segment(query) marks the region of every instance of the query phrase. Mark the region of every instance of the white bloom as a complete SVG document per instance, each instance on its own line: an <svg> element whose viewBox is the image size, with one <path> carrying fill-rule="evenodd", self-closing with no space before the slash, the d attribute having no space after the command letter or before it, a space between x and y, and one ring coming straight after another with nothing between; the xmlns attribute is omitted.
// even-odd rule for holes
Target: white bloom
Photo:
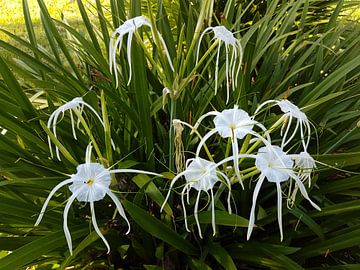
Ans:
<svg viewBox="0 0 360 270"><path fill-rule="evenodd" d="M288 100L286 99L280 101L276 100L270 100L266 101L259 106L255 112L255 114L261 110L264 106L274 102L276 106L277 104L286 117L286 121L284 121L283 126L281 130L282 140L281 147L284 148L295 136L299 128L300 128L301 141L303 146L304 151L306 151L310 141L311 130L310 123L305 113L304 113L295 105ZM289 133L294 117L296 120L295 128L290 136ZM285 134L283 132L285 128ZM306 132L306 138L304 137Z"/></svg>
<svg viewBox="0 0 360 270"><path fill-rule="evenodd" d="M92 111L104 127L104 123L103 121L99 115L92 106L91 106L87 103L80 97L77 97L59 107L52 113L48 120L47 125L48 129L52 128L54 136L57 138L56 126L58 121L59 116L64 117L65 111L69 111L71 122L73 136L77 141L77 138L75 130L75 125L73 112L77 111L81 114L83 111L85 106L86 107ZM50 137L48 135L48 143L50 151L51 156L53 156ZM57 146L55 146L56 154L58 160L61 160L59 153L59 150ZM115 148L113 141L112 142L112 147ZM78 119L78 125L79 123L80 119L79 121Z"/></svg>
<svg viewBox="0 0 360 270"><path fill-rule="evenodd" d="M279 146L266 146L261 148L260 148L256 157L255 166L260 171L260 175L255 187L252 202L252 206L250 214L249 223L247 234L247 239L250 238L254 225L255 219L255 208L258 194L265 178L270 182L275 183L277 188L277 197L278 219L281 241L283 240L282 219L282 196L281 183L286 181L291 178L295 180L297 186L298 186L303 197L309 201L313 207L320 211L321 210L316 204L312 202L308 195L304 185L297 175L293 172L293 162L291 155L287 155Z"/></svg>
<svg viewBox="0 0 360 270"><path fill-rule="evenodd" d="M218 46L215 71L215 96L217 92L218 80L219 61L220 55L220 49L223 41L225 45L226 55L226 72L227 94L227 98L226 103L228 103L229 97L229 88L230 80L232 80L232 89L237 86L238 76L240 69L242 61L243 54L243 50L240 43L238 39L235 38L233 33L228 30L223 26L216 26L214 27L209 27L204 30L199 39L196 57L196 64L198 63L199 53L201 41L204 36L207 32L212 30L214 34L214 38L218 40L219 43ZM229 56L231 50L231 57L229 62ZM239 59L236 66L236 62L239 57Z"/></svg>
<svg viewBox="0 0 360 270"><path fill-rule="evenodd" d="M315 160L306 152L301 152L300 154L294 155L293 154L295 161L295 167L299 169L298 174L301 180L304 181L308 180L308 184L310 188L311 184L311 175L313 171L316 167Z"/></svg>
<svg viewBox="0 0 360 270"><path fill-rule="evenodd" d="M255 121L243 110L239 109L236 104L233 109L227 109L221 112L213 111L203 115L199 119L195 124L194 128L198 128L201 121L206 117L210 115L215 115L214 120L215 128L207 133L202 139L199 143L196 152L196 156L199 156L200 151L202 147L209 137L217 133L219 133L221 137L226 138L231 138L232 142L232 154L234 158L234 166L237 177L241 180L238 161L239 157L238 139L243 139L246 135L251 134L261 140L266 144L270 144L270 138L264 126L259 123ZM267 141L262 137L252 130L255 125L260 127L266 133ZM240 182L243 187L242 181L240 181Z"/></svg>
<svg viewBox="0 0 360 270"><path fill-rule="evenodd" d="M126 21L116 29L112 35L109 46L109 58L110 72L115 71L116 87L118 84L118 80L116 60L116 51L117 47L120 52L122 46L122 42L125 35L128 34L127 43L127 54L129 66L129 72L128 86L131 80L132 74L131 51L132 38L137 29L143 26L143 25L148 26L151 30L153 38L155 36L154 31L150 22L146 17L142 16L137 16ZM166 54L167 59L172 70L174 71L173 65L166 45L164 40L159 32L157 31L159 37ZM116 34L118 36L115 40Z"/></svg>
<svg viewBox="0 0 360 270"><path fill-rule="evenodd" d="M112 193L110 189L111 179L111 173L141 173L159 176L161 175L147 171L130 169L117 169L111 170L107 169L102 165L98 163L91 163L91 153L92 147L90 143L86 150L86 163L78 165L76 173L71 175L69 179L64 180L54 187L45 201L35 224L36 227L40 223L50 200L55 193L62 187L68 184L72 184L68 187L72 193L66 204L64 211L63 227L68 246L71 254L72 254L72 244L70 232L67 223L67 218L70 207L76 198L80 202L89 202L90 206L92 223L96 232L103 241L106 246L109 254L110 250L110 247L107 241L99 229L97 224L94 207L94 202L101 200L107 195L112 199L116 206L119 213L125 220L128 225L128 230L126 234L130 232L130 224L126 216L123 208L119 200L114 193Z"/></svg>
<svg viewBox="0 0 360 270"><path fill-rule="evenodd" d="M198 206L200 198L201 191L203 191L209 196L208 190L210 190L211 201L212 217L212 222L213 232L215 235L215 211L213 189L214 185L221 180L218 175L219 175L225 180L227 184L229 189L228 198L228 210L231 214L230 198L231 194L231 184L228 178L225 174L221 172L216 170L216 167L229 160L229 159L224 160L216 164L214 162L208 161L199 157L190 159L186 161L186 170L176 176L172 181L170 185L169 191L161 208L161 212L162 211L170 195L171 190L178 179L183 176L185 177L186 183L181 193L181 197L182 205L184 213L185 223L186 230L190 232L188 228L187 220L187 216L185 206L184 197L186 192L187 200L189 205L189 194L191 187L198 191L197 197L194 209L194 215L199 232L200 237L202 238L201 228L199 223L198 216Z"/></svg>

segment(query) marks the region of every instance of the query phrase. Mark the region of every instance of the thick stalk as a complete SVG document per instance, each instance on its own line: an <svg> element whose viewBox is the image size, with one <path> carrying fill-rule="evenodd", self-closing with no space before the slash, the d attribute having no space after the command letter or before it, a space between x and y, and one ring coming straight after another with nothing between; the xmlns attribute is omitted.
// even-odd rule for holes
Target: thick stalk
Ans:
<svg viewBox="0 0 360 270"><path fill-rule="evenodd" d="M176 100L173 98L171 98L170 101L170 121L169 140L169 165L169 170L172 171L174 170L174 146L175 132L173 124L172 124L174 119L176 118Z"/></svg>

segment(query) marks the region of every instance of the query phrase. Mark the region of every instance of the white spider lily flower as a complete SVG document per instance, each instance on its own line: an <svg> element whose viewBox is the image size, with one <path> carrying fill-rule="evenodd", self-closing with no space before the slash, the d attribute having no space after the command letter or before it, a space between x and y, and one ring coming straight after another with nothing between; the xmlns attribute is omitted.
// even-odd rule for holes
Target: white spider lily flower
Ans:
<svg viewBox="0 0 360 270"><path fill-rule="evenodd" d="M47 128L50 129L52 128L54 136L57 138L57 134L56 127L58 120L59 116L64 117L65 111L69 111L72 129L73 136L75 140L77 140L73 111L78 111L81 115L85 107L91 110L94 114L104 127L105 127L104 123L102 119L93 107L87 103L80 97L76 97L70 101L58 107L50 116L47 123ZM50 136L48 136L48 143L50 152L52 158L53 155ZM61 160L58 147L55 146L56 155L59 161ZM111 141L113 149L115 147L113 141ZM79 124L80 119L77 123Z"/></svg>
<svg viewBox="0 0 360 270"><path fill-rule="evenodd" d="M279 107L286 117L281 130L281 134L282 138L281 147L284 148L295 136L299 128L300 128L301 141L303 146L304 151L308 151L307 150L310 140L311 131L310 122L307 117L306 114L301 111L300 108L295 105L288 100L284 99L280 101L276 100L270 100L266 101L259 106L256 110L254 114L255 115L265 106L269 104L274 103ZM296 120L295 128L290 136L289 133L292 123L293 119L297 119Z"/></svg>
<svg viewBox="0 0 360 270"><path fill-rule="evenodd" d="M213 188L216 183L221 181L220 176L225 180L229 190L227 202L228 204L228 211L231 215L231 207L230 203L231 195L231 183L227 176L223 173L215 169L218 168L217 167L230 159L228 158L216 164L216 163L197 157L195 158L189 159L186 162L186 169L182 172L177 175L171 182L169 190L164 202L162 206L160 211L162 211L170 195L171 190L177 180L178 180L183 176L185 177L186 183L181 193L181 197L182 205L184 213L185 225L187 231L190 232L187 222L187 217L184 199L185 193L187 197L187 202L189 205L189 193L191 188L193 188L198 191L198 192L194 208L194 215L195 219L199 232L199 236L202 238L201 228L199 223L198 216L198 208L200 197L201 191L203 191L210 197L211 201L212 221L213 233L215 236L215 205L214 201Z"/></svg>
<svg viewBox="0 0 360 270"><path fill-rule="evenodd" d="M116 49L121 50L123 39L126 34L128 34L127 43L127 55L129 66L129 77L127 85L129 85L131 81L132 75L131 50L132 40L133 36L137 29L144 25L149 27L152 33L152 36L155 37L154 30L150 22L146 17L142 16L137 16L126 21L115 30L112 35L109 46L109 64L111 74L114 70L116 82L116 86L118 86L118 79L116 59ZM163 38L158 30L157 33L161 42L171 69L174 71L174 68L167 47Z"/></svg>
<svg viewBox="0 0 360 270"><path fill-rule="evenodd" d="M90 143L86 150L86 162L77 166L77 172L71 175L69 179L64 180L54 187L48 196L44 203L37 220L34 226L38 226L42 219L48 204L53 195L63 186L70 184L69 188L72 193L65 206L63 221L63 228L70 253L72 254L72 246L71 235L67 223L67 218L70 207L76 198L80 202L89 202L90 206L91 216L92 223L96 232L102 240L107 248L109 254L110 250L110 247L107 241L101 232L97 224L94 207L94 202L101 200L107 195L110 197L115 204L120 215L126 222L128 226L128 231L125 233L128 234L130 230L130 224L125 214L123 207L115 194L111 192L110 188L111 180L111 174L116 173L140 173L158 176L162 175L146 171L131 169L113 169L115 170L106 169L102 164L91 162L91 155L92 147Z"/></svg>
<svg viewBox="0 0 360 270"><path fill-rule="evenodd" d="M215 71L215 96L217 92L218 82L219 61L222 42L225 44L226 56L226 77L227 95L226 104L229 100L229 96L230 80L232 80L232 90L234 91L235 87L237 86L238 76L241 66L243 54L243 50L239 40L234 37L234 34L227 29L223 26L217 26L213 27L207 27L201 35L199 39L197 51L196 56L196 65L198 62L200 47L201 42L205 34L209 31L213 31L214 35L214 39L217 39L219 43L217 53ZM229 62L229 55L231 52L231 57Z"/></svg>
<svg viewBox="0 0 360 270"><path fill-rule="evenodd" d="M239 167L239 154L238 139L243 139L246 135L250 134L256 137L261 140L268 145L271 143L271 139L264 126L251 118L248 113L241 109L240 110L236 104L233 109L228 109L221 111L223 112L212 111L201 116L194 126L195 129L197 129L203 119L208 116L213 115L215 116L213 121L215 125L215 128L208 132L202 139L199 143L196 152L196 156L199 156L202 147L209 138L214 134L219 133L221 137L226 138L231 138L232 146L232 153L234 162L234 166L235 172L237 176L242 187L244 188L241 179ZM266 139L261 136L253 131L254 126L260 127L265 133Z"/></svg>
<svg viewBox="0 0 360 270"><path fill-rule="evenodd" d="M307 180L308 180L308 184L310 188L311 185L311 175L314 169L316 169L316 165L315 160L311 157L309 153L303 151L300 154L294 155L295 167L299 170L298 173L299 177L303 182Z"/></svg>
<svg viewBox="0 0 360 270"><path fill-rule="evenodd" d="M277 188L277 203L278 221L281 241L283 240L282 217L282 196L281 183L293 178L296 184L299 188L301 193L305 199L307 199L314 208L320 211L322 210L313 202L311 200L308 195L305 187L302 182L293 170L294 163L291 156L287 154L278 146L272 145L274 146L267 146L260 148L256 157L255 164L256 168L260 171L260 175L255 187L252 201L252 205L250 213L249 224L247 234L247 239L250 238L254 225L255 219L255 208L257 199L261 186L266 178L268 182L275 183Z"/></svg>

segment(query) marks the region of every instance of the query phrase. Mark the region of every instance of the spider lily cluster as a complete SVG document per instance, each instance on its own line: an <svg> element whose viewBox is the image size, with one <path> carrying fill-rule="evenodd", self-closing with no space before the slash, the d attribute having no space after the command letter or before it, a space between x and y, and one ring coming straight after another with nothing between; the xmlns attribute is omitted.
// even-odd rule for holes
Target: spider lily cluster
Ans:
<svg viewBox="0 0 360 270"><path fill-rule="evenodd" d="M315 165L315 161L308 152L311 133L311 125L304 112L288 100L269 100L260 105L252 116L247 112L241 109L236 105L230 109L226 109L221 112L211 111L206 113L198 119L194 126L176 119L174 123L178 132L182 132L182 125L188 126L198 135L200 139L195 152L195 157L188 159L185 163L185 169L174 177L160 211L164 208L177 182L184 177L185 183L181 191L181 205L184 213L185 229L190 232L188 222L186 204L190 204L191 191L196 190L194 210L194 217L201 239L202 235L199 217L199 208L201 196L205 193L210 203L212 231L216 234L216 224L215 207L217 198L216 193L220 186L227 187L227 211L232 214L231 199L233 186L239 183L244 190L244 183L248 177L244 175L241 165L242 160L247 159L252 160L254 164L252 174L257 175L249 218L247 237L249 239L254 228L257 199L264 182L274 183L276 187L278 220L281 240L283 239L282 220L282 208L283 188L293 186L293 201L298 190L307 201L316 209L321 210L309 197L304 182L311 188L311 178ZM110 253L110 247L98 226L95 214L95 202L102 200L107 195L114 203L119 214L126 222L130 232L130 223L118 198L110 189L111 181L114 174L123 173L139 173L157 176L162 176L153 172L131 169L111 169L95 161L92 155L93 142L88 144L85 153L85 163L78 165L74 174L68 175L67 179L56 185L49 194L43 205L35 225L39 225L50 201L57 191L68 184L71 194L64 208L63 228L70 253L72 253L72 243L67 221L69 210L75 199L80 202L89 203L90 207L92 225ZM196 54L196 64L199 60L200 44L206 33L212 31L218 44L216 55L215 80L215 94L218 87L218 76L221 45L225 44L225 71L227 95L226 102L228 104L230 84L233 90L236 86L241 66L243 51L239 41L233 34L223 26L207 27L200 37ZM126 21L113 32L109 47L109 55L110 71L114 72L116 87L118 83L118 68L116 62L116 52L121 50L123 39L127 34L127 55L129 63L128 85L131 81L132 75L131 50L132 37L141 26L149 27L153 37L157 36L160 43L155 45L163 48L169 66L174 71L172 62L164 40L148 19L142 16L138 16ZM69 114L73 138L77 140L75 121L78 126L84 122L83 114L88 110L105 129L104 121L94 108L79 97L72 100L58 107L51 115L46 126L58 141L57 126L60 118L64 117L67 111ZM274 129L281 124L281 141L279 145L272 142L270 134L273 129L267 129L258 119L266 109L270 110L273 106L278 106L283 114ZM231 153L216 162L206 145L215 135L231 143ZM213 117L213 127L202 137L198 131L207 117ZM292 153L298 146L290 143L300 141L301 153ZM53 157L51 138L48 137L50 156ZM57 159L61 160L59 148L56 144L55 151ZM178 145L182 145L181 135L177 137ZM202 156L204 148L208 155L207 159ZM116 149L115 143L111 140L112 148ZM228 168L222 172L221 167ZM182 164L184 160L178 157Z"/></svg>
<svg viewBox="0 0 360 270"><path fill-rule="evenodd" d="M110 253L110 246L100 230L98 226L95 214L94 202L102 200L107 194L114 203L119 214L126 222L128 226L127 235L130 230L130 225L120 201L114 193L110 190L111 178L111 174L124 173L129 173L146 174L156 176L162 176L159 174L143 170L129 169L115 169L105 168L103 164L96 162L92 162L92 142L86 147L85 159L85 163L78 165L76 169L76 173L68 176L69 178L56 185L49 194L43 205L37 220L36 219L35 226L39 225L42 219L48 204L57 191L64 186L69 185L69 189L72 194L65 205L63 217L63 228L70 253L72 254L72 244L71 235L68 226L67 217L71 206L76 199L80 202L90 203L91 221L96 232L102 240ZM77 97L72 100L60 106L50 115L47 126L50 130L51 127L54 135L57 140L56 127L60 113L63 118L67 110L69 112L72 129L74 139L77 140L75 129L75 124L73 112L80 118L84 110L84 107L88 108L96 117L100 122L104 128L104 121L92 106L87 103L80 97ZM48 136L49 149L52 157L53 156L50 136ZM56 146L56 153L58 160L61 160L58 147ZM115 148L115 143L111 141L112 147Z"/></svg>
<svg viewBox="0 0 360 270"><path fill-rule="evenodd" d="M184 176L186 183L181 193L182 208L184 212L186 229L188 230L184 198L185 194L189 203L189 189L193 188L198 191L195 203L194 214L200 237L202 236L198 215L200 192L210 193L212 216L212 226L215 234L214 188L215 184L222 181L228 187L230 196L231 186L238 182L244 187L242 174L239 164L239 160L244 159L254 160L254 171L257 176L252 201L247 236L247 240L251 236L255 222L255 212L258 195L265 180L270 183L274 183L276 187L278 220L281 240L283 240L282 217L282 199L283 195L282 186L294 186L295 196L298 189L303 197L316 209L321 211L320 207L311 200L303 182L308 182L310 188L311 182L311 175L315 167L315 161L307 151L310 139L311 130L309 121L304 113L295 105L287 100L276 101L270 100L260 105L253 116L242 110L235 105L233 109L227 109L220 112L212 111L201 116L193 127L187 123L179 121L198 133L199 126L204 119L210 116L214 116L213 122L214 127L203 136L198 144L195 157L187 160L185 170L177 175L170 184L170 191L174 186L175 182ZM271 103L278 105L284 114L280 119L281 131L281 141L280 146L272 143L268 129L256 120L261 109ZM217 134L223 139L229 138L232 146L232 154L217 163L204 159L200 155L209 138ZM220 165L231 161L233 164L233 173L235 177L231 177L231 171L224 172L218 169ZM244 137L249 137L248 151L241 153L239 149L239 141L245 142ZM296 146L296 142L299 135L303 152L297 153L291 153ZM230 197L228 197L228 210L231 215ZM164 206L170 195L169 191L163 206ZM212 160L213 155L207 151L208 155ZM294 144L288 147L292 141Z"/></svg>

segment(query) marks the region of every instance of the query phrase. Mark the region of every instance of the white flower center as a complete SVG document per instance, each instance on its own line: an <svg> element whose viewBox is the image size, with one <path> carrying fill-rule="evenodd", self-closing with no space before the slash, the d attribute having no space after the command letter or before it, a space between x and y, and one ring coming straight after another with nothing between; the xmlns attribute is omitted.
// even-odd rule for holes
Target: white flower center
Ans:
<svg viewBox="0 0 360 270"><path fill-rule="evenodd" d="M94 179L90 178L88 179L83 183L85 183L90 186L94 183Z"/></svg>

